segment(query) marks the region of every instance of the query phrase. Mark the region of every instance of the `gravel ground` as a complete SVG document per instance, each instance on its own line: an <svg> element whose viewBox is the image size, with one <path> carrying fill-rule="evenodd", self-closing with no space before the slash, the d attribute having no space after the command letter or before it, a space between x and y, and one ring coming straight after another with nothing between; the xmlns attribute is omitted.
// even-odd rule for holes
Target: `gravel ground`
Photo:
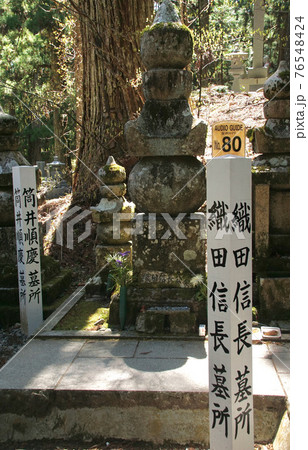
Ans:
<svg viewBox="0 0 308 450"><path fill-rule="evenodd" d="M27 338L21 330L20 324L16 323L15 325L7 329L0 329L0 368L15 354L16 354L21 347L27 342Z"/></svg>

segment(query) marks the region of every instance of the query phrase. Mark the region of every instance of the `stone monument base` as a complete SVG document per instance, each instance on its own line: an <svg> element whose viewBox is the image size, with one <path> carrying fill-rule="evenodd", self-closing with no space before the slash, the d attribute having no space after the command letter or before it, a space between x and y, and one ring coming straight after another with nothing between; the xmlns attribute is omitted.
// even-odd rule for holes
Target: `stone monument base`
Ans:
<svg viewBox="0 0 308 450"><path fill-rule="evenodd" d="M164 215L154 214L138 214L136 217L136 224L133 236L133 268L134 278L140 287L145 287L149 286L154 287L188 287L191 278L197 274L205 275L205 215L202 213L192 213L181 216L172 217L168 214Z"/></svg>
<svg viewBox="0 0 308 450"><path fill-rule="evenodd" d="M207 311L206 299L200 301L196 300L197 289L190 287L141 287L135 284L128 287L127 298L127 305L126 326L136 326L136 330L142 332L150 334L154 333L165 334L197 334L199 324L206 324ZM109 324L116 327L119 323L119 297L115 296L111 301L110 308Z"/></svg>
<svg viewBox="0 0 308 450"><path fill-rule="evenodd" d="M206 299L197 302L196 295L199 289L192 287L191 278L197 274L205 276L205 215L201 213L184 214L173 218L169 215L159 215L153 214L137 214L133 237L133 274L134 284L129 286L127 294L127 307L126 326L136 326L137 331L148 333L195 334L200 323L205 323L206 317ZM111 301L109 323L114 326L119 323L118 304L118 298L116 297Z"/></svg>

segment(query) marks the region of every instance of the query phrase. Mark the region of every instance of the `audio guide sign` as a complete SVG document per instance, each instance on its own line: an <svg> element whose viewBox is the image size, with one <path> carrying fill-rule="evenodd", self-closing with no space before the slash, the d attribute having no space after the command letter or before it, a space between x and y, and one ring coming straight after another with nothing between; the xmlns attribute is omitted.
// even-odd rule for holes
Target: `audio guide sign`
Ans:
<svg viewBox="0 0 308 450"><path fill-rule="evenodd" d="M243 122L235 121L224 121L215 123L212 127L212 156L214 157L230 155L245 156L245 142L246 136L245 125Z"/></svg>

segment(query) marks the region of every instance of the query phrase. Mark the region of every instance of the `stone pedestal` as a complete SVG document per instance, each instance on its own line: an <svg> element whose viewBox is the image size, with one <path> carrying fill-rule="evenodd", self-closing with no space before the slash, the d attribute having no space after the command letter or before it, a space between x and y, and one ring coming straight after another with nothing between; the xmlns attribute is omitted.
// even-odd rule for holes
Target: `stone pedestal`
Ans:
<svg viewBox="0 0 308 450"><path fill-rule="evenodd" d="M197 215L193 213L204 203L206 193L205 170L202 164L195 156L204 154L207 125L201 120L194 119L190 110L188 100L191 90L192 77L191 72L185 69L192 59L193 41L189 29L182 24L171 0L164 0L157 13L153 24L145 29L141 39L141 56L147 71L143 75L143 84L146 101L138 119L128 122L124 128L129 152L142 158L133 169L128 180L128 191L138 210L133 237L133 263L134 285L128 289L128 322L133 324L137 321L137 329L141 332L155 333L166 332L186 334L196 332L201 309L194 300L194 290L189 281L195 273L205 275L205 222L203 214ZM205 314L201 315L204 324Z"/></svg>
<svg viewBox="0 0 308 450"><path fill-rule="evenodd" d="M289 309L286 299L288 295L286 288L290 267L290 100L289 69L286 62L282 61L277 70L266 82L264 86L264 95L268 100L264 105L264 115L266 119L264 127L255 129L253 137L253 149L257 155L253 161L253 190L255 210L254 215L254 235L255 243L254 272L258 281L258 288L260 308L264 318L269 318L275 309L275 318L287 319ZM271 286L270 290L265 286Z"/></svg>

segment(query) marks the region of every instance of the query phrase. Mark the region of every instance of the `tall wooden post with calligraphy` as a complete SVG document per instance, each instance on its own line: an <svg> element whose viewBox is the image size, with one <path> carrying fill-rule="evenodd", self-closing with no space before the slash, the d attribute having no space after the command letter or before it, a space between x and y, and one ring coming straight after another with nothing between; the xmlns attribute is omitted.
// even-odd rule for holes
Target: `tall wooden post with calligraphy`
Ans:
<svg viewBox="0 0 308 450"><path fill-rule="evenodd" d="M207 165L207 244L208 284L208 330L209 352L209 406L210 428L210 450L253 450L254 445L252 374L252 337L251 333L252 319L252 260L251 235L252 231L251 204L251 161L247 158L231 155L213 158Z"/></svg>
<svg viewBox="0 0 308 450"><path fill-rule="evenodd" d="M17 253L20 310L21 325L23 332L29 336L33 335L41 325L43 321L42 304L41 270L38 219L37 204L36 185L35 168L31 166L17 166L12 168L15 217Z"/></svg>

